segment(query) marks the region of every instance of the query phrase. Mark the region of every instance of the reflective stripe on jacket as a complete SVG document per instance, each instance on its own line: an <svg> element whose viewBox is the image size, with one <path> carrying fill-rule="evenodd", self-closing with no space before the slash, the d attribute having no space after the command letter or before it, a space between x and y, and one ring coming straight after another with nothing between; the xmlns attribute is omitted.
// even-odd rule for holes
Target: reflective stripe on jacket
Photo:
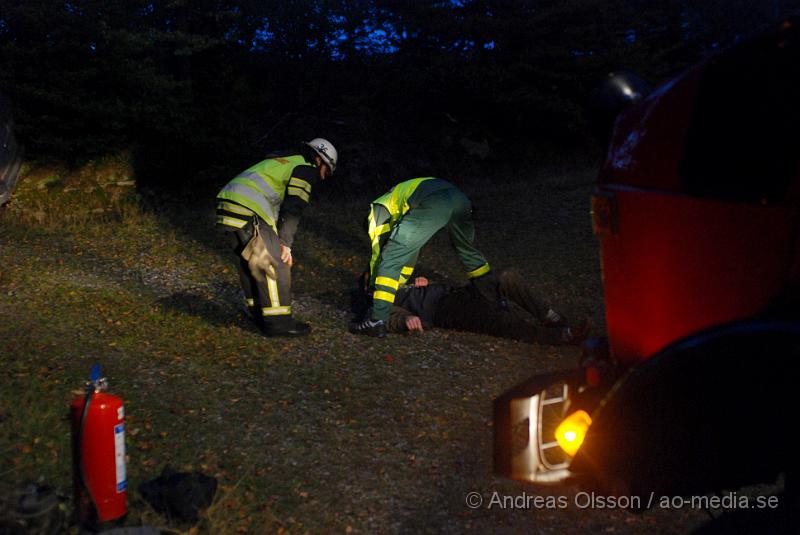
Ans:
<svg viewBox="0 0 800 535"><path fill-rule="evenodd" d="M368 231L372 251L370 263L370 273L374 278L374 267L380 255L381 248L388 234L396 225L401 218L417 203L412 198L421 184L430 181L435 181L425 185L425 192L419 192L424 197L433 192L453 187L449 182L433 177L423 177L404 181L394 186L390 191L374 200L371 204L368 219ZM401 284L405 282L413 271L413 267L405 266L402 273Z"/></svg>
<svg viewBox="0 0 800 535"><path fill-rule="evenodd" d="M307 202L310 186L302 181L295 180L296 184L290 182L293 170L300 165L311 165L300 155L266 159L239 174L222 189L217 196L218 202L231 201L250 210L259 216L277 232L277 224L280 207L289 186L294 190L290 193L300 196ZM220 220L221 224L232 226L230 221Z"/></svg>
<svg viewBox="0 0 800 535"><path fill-rule="evenodd" d="M421 182L434 179L432 177L423 177L409 180L398 184L385 194L374 200L371 204L368 219L368 232L371 243L370 275L374 277L374 267L380 254L382 236L389 233L398 220L410 209L408 201Z"/></svg>

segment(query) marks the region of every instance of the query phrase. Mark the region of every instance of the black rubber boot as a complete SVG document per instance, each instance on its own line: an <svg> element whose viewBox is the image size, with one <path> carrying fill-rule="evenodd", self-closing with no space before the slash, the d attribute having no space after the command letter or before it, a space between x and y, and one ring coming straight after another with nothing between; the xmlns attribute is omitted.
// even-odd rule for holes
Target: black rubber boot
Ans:
<svg viewBox="0 0 800 535"><path fill-rule="evenodd" d="M290 316L281 316L283 317L264 318L262 331L264 335L271 337L276 336L282 336L293 337L306 335L310 332L311 328L309 324L304 322L299 322Z"/></svg>
<svg viewBox="0 0 800 535"><path fill-rule="evenodd" d="M559 346L560 345L579 345L590 335L591 326L588 320L584 320L575 325L547 325L542 327L538 335L538 342L543 344Z"/></svg>
<svg viewBox="0 0 800 535"><path fill-rule="evenodd" d="M247 315L248 319L254 323L259 329L263 328L263 317L261 313L261 309L259 307L251 306L247 306Z"/></svg>
<svg viewBox="0 0 800 535"><path fill-rule="evenodd" d="M364 335L381 338L386 337L386 323L382 320L376 320L366 319L359 322L355 322L351 323L349 330L351 333Z"/></svg>

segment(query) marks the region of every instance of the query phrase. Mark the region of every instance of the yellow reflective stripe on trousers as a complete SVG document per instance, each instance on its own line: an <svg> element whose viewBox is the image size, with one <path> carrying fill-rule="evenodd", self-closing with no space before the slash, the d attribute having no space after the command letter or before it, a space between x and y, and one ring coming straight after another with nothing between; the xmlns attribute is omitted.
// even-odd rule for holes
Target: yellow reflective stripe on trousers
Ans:
<svg viewBox="0 0 800 535"><path fill-rule="evenodd" d="M395 290L397 290L399 286L399 282L390 278L381 276L376 278L375 284L378 285L386 286Z"/></svg>
<svg viewBox="0 0 800 535"><path fill-rule="evenodd" d="M254 299L250 298L245 298L245 302L246 306L251 307L255 305Z"/></svg>
<svg viewBox="0 0 800 535"><path fill-rule="evenodd" d="M300 188L292 186L287 187L287 195L296 196L302 199L307 203L309 202L309 195L307 192Z"/></svg>
<svg viewBox="0 0 800 535"><path fill-rule="evenodd" d="M386 301L390 303L393 303L395 299L395 294L389 292L381 291L375 291L373 297L373 299L379 300Z"/></svg>
<svg viewBox="0 0 800 535"><path fill-rule="evenodd" d="M270 301L273 307L280 305L280 301L278 288L277 281L267 277L267 284Z"/></svg>
<svg viewBox="0 0 800 535"><path fill-rule="evenodd" d="M475 278L485 274L490 271L490 267L488 263L468 273L467 274L468 278Z"/></svg>
<svg viewBox="0 0 800 535"><path fill-rule="evenodd" d="M245 221L226 216L217 216L217 223L237 228L242 228L248 223Z"/></svg>
<svg viewBox="0 0 800 535"><path fill-rule="evenodd" d="M221 202L217 204L217 209L241 215L250 216L254 215L253 211L243 206L236 204L228 202Z"/></svg>
<svg viewBox="0 0 800 535"><path fill-rule="evenodd" d="M262 315L265 316L292 315L292 311L290 306L281 306L277 307L266 307L262 308Z"/></svg>

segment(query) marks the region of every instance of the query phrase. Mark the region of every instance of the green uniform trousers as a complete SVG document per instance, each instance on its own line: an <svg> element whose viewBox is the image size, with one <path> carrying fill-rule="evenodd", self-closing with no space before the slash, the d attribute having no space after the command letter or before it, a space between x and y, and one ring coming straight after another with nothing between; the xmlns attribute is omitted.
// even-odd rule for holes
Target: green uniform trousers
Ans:
<svg viewBox="0 0 800 535"><path fill-rule="evenodd" d="M475 235L474 226L471 219L471 202L460 190L451 185L441 190L441 184L437 184L437 189L428 194L424 193L427 182L423 182L413 196L414 206L394 225L387 242L382 249L375 271L376 277L399 281L404 266L414 267L420 250L433 235L443 227L447 227L451 243L468 273L488 264L486 259L473 245ZM375 298L373 306L372 320L388 320L393 302Z"/></svg>

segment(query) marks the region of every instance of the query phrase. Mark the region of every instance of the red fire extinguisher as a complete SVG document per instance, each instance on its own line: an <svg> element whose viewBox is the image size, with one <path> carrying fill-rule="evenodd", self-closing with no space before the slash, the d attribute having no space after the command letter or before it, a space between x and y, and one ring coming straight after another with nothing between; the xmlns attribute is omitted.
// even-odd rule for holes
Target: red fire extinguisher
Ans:
<svg viewBox="0 0 800 535"><path fill-rule="evenodd" d="M107 380L100 377L100 365L94 365L90 380L86 385L86 394L75 398L70 405L71 412L73 455L73 472L75 503L79 521L85 526L98 527L105 523L120 519L127 514L127 481L125 459L124 409L121 398L107 393Z"/></svg>

